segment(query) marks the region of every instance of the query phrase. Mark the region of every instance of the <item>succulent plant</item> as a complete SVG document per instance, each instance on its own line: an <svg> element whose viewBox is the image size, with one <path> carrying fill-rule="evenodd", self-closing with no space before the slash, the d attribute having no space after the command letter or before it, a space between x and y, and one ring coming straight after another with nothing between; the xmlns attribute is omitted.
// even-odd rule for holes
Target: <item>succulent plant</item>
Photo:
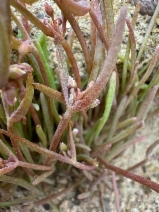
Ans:
<svg viewBox="0 0 159 212"><path fill-rule="evenodd" d="M61 11L61 17L56 17L54 10L51 5L45 2L44 9L48 17L41 21L27 9L27 4L32 4L39 0L0 0L0 25L1 29L0 40L0 85L1 93L0 116L0 179L3 192L10 189L13 184L29 189L35 197L23 209L27 211L37 205L41 205L52 200L56 197L63 194L87 181L88 188L78 196L79 199L88 198L98 189L97 184L109 174L112 176L116 199L116 209L120 211L115 173L131 179L159 193L159 185L152 181L131 171L152 159L158 159L157 155L150 156L154 148L158 145L158 140L147 149L146 159L126 170L120 168L113 165L113 159L117 157L121 159L121 153L131 145L144 140L145 136L134 137L136 131L142 127L148 116L153 116L158 113L158 108L148 115L150 107L158 91L158 69L148 85L146 82L159 60L159 46L155 49L149 66L144 73L139 74L139 67L146 42L158 13L159 3L157 5L138 55L136 49L136 39L134 34L135 26L141 5L135 1L136 7L132 20L127 19L127 7L122 7L116 25L114 21L113 1L95 0L90 1L86 0L54 0ZM54 171L57 175L60 166L71 175L75 171L75 181L70 188L64 189L61 193L46 195L42 188L49 188L49 184L46 179L50 179ZM85 78L81 77L72 46L75 38L79 41L85 60ZM85 18L85 14L90 17L90 45L88 46L78 23L78 16ZM50 69L47 37L53 38L58 66L55 70ZM128 39L124 55L120 52L126 24L129 31ZM2 197L0 207L24 203L24 199L11 201ZM34 40L30 34L30 22L42 32ZM20 36L13 35L12 22L17 25L20 32ZM21 15L21 21L16 16L11 8L16 9ZM118 67L117 60L122 61L122 70ZM69 21L71 33L65 28ZM13 61L13 49L17 54ZM70 45L67 39L71 40Z"/></svg>

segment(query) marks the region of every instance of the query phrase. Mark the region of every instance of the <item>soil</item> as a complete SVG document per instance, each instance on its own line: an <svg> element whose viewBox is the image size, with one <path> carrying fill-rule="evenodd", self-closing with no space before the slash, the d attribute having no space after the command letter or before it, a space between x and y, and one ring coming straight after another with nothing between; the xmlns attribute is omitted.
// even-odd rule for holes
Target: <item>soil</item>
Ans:
<svg viewBox="0 0 159 212"><path fill-rule="evenodd" d="M145 187L126 178L116 176L117 178L121 210L123 212L155 212L159 211L159 195L155 192ZM146 135L146 139L144 141L140 142L134 146L130 147L124 152L120 158L115 159L112 163L119 167L126 169L130 167L145 158L145 152L148 146L158 139L159 133L159 117L157 116L152 119L148 119L145 123L141 130L138 131L136 135ZM80 200L76 198L79 193L78 189L77 189L70 192L65 196L56 199L54 203L59 205L60 212L103 212L100 201L99 193L95 193L95 195L90 199L84 200ZM135 173L159 183L159 160L154 160L146 163L144 166L134 170ZM158 34L159 30L159 17L156 21L155 26L152 31L151 36L147 43L143 59L143 63L149 61L153 52L155 48L159 42L159 38ZM148 27L151 17L147 15L143 16L139 15L138 21L136 27L135 34L137 42L137 49L139 49L142 43L143 38ZM56 192L68 186L71 180L69 176L65 176L63 172L58 175L58 179L54 179L52 189ZM103 195L103 201L107 212L115 212L116 210L115 206L114 193L108 189ZM119 13L119 9L125 4L128 8L128 16L131 17L133 13L134 9L134 1L114 0L113 6L116 13L115 21ZM37 3L33 4L33 7L29 6L27 7L41 20L47 15L43 12L44 8L43 6L45 1L46 0L42 0ZM75 43L75 48L76 52L75 56L77 59L80 70L83 76L85 72L85 68L84 59L81 53L81 50L78 43ZM89 33L88 27L89 19L86 15L86 19L80 19L80 25L84 33L85 37L88 37ZM46 205L44 206L40 206L35 208L30 211L32 212L44 212L49 211L56 212L53 206ZM53 40L50 38L47 39L50 44L50 60L55 62L52 65L53 68L56 67L55 54L53 51ZM6 211L17 212L23 210L18 206L13 206L8 209L0 209L0 211ZM16 198L21 197L25 197L27 191L17 191L14 197ZM33 37L36 33L37 35L37 30L33 26L32 33ZM55 6L52 0L47 0L48 3ZM153 153L159 153L159 149L157 147ZM153 106L154 107L158 106L157 99ZM58 15L58 9L54 11L56 11ZM124 43L123 45L123 53L124 51Z"/></svg>

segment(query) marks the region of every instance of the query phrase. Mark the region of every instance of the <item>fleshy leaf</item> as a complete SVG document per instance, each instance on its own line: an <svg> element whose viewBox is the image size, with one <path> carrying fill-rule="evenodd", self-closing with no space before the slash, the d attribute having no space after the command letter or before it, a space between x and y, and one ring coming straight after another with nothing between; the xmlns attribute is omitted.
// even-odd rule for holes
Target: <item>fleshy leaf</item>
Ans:
<svg viewBox="0 0 159 212"><path fill-rule="evenodd" d="M32 85L33 81L32 73L28 73L27 77L26 86L26 93L24 97L16 111L14 111L11 115L9 119L9 122L17 122L21 120L26 114L27 113L32 102L34 91L34 89Z"/></svg>
<svg viewBox="0 0 159 212"><path fill-rule="evenodd" d="M62 93L58 91L46 86L42 84L37 83L33 83L34 88L45 94L45 95L54 99L55 100L64 104L65 103L64 98Z"/></svg>
<svg viewBox="0 0 159 212"><path fill-rule="evenodd" d="M110 82L108 92L106 99L105 110L103 116L99 121L96 131L95 137L97 138L102 129L108 118L109 117L113 102L114 96L115 96L116 82L116 75L115 70L112 74L111 79L110 77Z"/></svg>
<svg viewBox="0 0 159 212"><path fill-rule="evenodd" d="M43 193L38 189L36 188L26 181L20 178L16 178L5 175L4 176L0 176L0 181L8 183L10 183L21 186L24 188L27 188L25 189L30 190L34 193L38 194L39 195Z"/></svg>
<svg viewBox="0 0 159 212"><path fill-rule="evenodd" d="M31 4L37 2L39 0L20 0L23 2L27 4Z"/></svg>
<svg viewBox="0 0 159 212"><path fill-rule="evenodd" d="M15 102L16 94L16 90L11 87L12 88L10 88L3 90L3 96L8 104L9 105L14 106Z"/></svg>
<svg viewBox="0 0 159 212"><path fill-rule="evenodd" d="M84 98L76 102L74 107L73 108L74 111L78 111L86 109L88 106L89 105L94 102L94 100L98 98L102 91L105 87L112 73L115 66L119 51L122 40L124 29L127 11L126 8L123 7L121 10L120 15L118 21L116 25L116 28L113 35L112 40L110 47L108 51L108 54L105 60L101 71L97 78L97 79L91 89L88 90L84 96Z"/></svg>
<svg viewBox="0 0 159 212"><path fill-rule="evenodd" d="M12 133L4 130L0 129L0 133L2 133L10 137L10 139L13 139L20 142L21 143L22 143L31 149L41 154L43 154L52 158L56 159L65 163L71 164L72 165L76 167L77 168L85 170L91 170L95 169L95 166L89 166L78 162L73 160L70 158L69 157L58 154L45 148L43 148L36 144L31 142L28 140Z"/></svg>
<svg viewBox="0 0 159 212"><path fill-rule="evenodd" d="M66 0L56 1L58 0L54 1L57 3L60 8L62 8L63 11L67 10L70 14L72 14L76 16L82 16L88 13L90 9L90 4L88 0L81 0L77 1L73 0Z"/></svg>

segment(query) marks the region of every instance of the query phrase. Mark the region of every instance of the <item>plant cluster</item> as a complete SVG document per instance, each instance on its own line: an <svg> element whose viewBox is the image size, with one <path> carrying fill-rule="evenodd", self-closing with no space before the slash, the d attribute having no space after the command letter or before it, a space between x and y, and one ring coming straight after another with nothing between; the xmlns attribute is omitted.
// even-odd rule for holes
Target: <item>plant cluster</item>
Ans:
<svg viewBox="0 0 159 212"><path fill-rule="evenodd" d="M159 184L131 172L136 168L153 159L157 159L159 155L153 155L152 151L159 144L158 140L147 149L145 160L126 170L117 167L112 164L114 158L118 157L122 158L121 153L131 145L144 140L145 136L134 137L135 132L142 127L146 119L158 114L158 108L150 114L149 109L158 91L159 71L158 69L149 84L145 84L159 60L159 46L155 50L151 62L139 71L139 67L147 40L159 11L159 2L150 23L138 55L136 49L136 39L134 33L135 26L140 9L141 3L137 3L132 20L127 19L127 7L122 7L116 24L114 24L114 14L112 1L108 0L91 0L54 0L61 11L61 17L56 17L53 8L47 3L43 6L49 18L45 18L42 22L33 15L27 8L27 4L32 4L39 0L0 0L0 26L1 30L0 39L0 87L1 91L0 116L0 164L1 198L0 207L5 207L25 203L26 199L9 200L12 194L9 189L16 190L18 185L30 190L31 194L28 198L28 205L23 207L23 211L31 210L34 206L46 203L52 203L53 199L86 182L90 186L77 197L80 199L87 198L93 195L95 191L99 189L98 184L103 182L103 186L107 187L115 192L117 211L120 211L120 207L115 174L119 174L148 187L159 193ZM50 186L49 179L59 172L60 166L75 179L71 186L58 193L47 194ZM81 78L78 65L73 52L73 43L76 38L79 42L85 59L86 68L85 79ZM79 26L79 17L90 14L90 44L89 47ZM53 37L58 65L56 70L51 70L46 37ZM129 32L125 55L120 52L125 26L126 24ZM30 22L42 32L33 40L30 35ZM113 187L109 188L106 181L106 175L112 175ZM18 26L18 35L13 34L12 22ZM17 18L12 9L15 8L21 15L21 21ZM117 58L122 62L122 71L117 65ZM66 22L70 23L69 35L66 28ZM13 58L13 49L15 53Z"/></svg>

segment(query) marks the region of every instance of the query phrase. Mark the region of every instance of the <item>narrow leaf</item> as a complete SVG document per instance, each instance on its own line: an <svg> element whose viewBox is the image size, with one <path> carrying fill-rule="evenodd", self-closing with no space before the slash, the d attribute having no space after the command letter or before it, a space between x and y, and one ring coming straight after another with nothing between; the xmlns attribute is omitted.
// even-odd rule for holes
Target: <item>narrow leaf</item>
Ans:
<svg viewBox="0 0 159 212"><path fill-rule="evenodd" d="M96 167L93 166L90 166L77 162L73 160L68 157L66 157L62 155L58 154L54 152L41 147L38 145L29 141L26 139L16 135L10 132L0 129L0 133L2 133L8 136L12 139L17 140L15 141L20 142L24 144L31 149L41 154L43 154L50 157L51 158L53 158L63 162L66 163L70 164L80 169L88 170L92 170Z"/></svg>
<svg viewBox="0 0 159 212"><path fill-rule="evenodd" d="M58 62L58 68L56 69L56 73L60 82L62 88L62 92L64 96L65 102L68 106L68 101L69 97L68 92L68 74L67 65L65 59L65 55L62 48L59 44L54 45L56 46L56 54Z"/></svg>
<svg viewBox="0 0 159 212"><path fill-rule="evenodd" d="M119 133L110 140L109 140L105 143L115 143L127 137L133 133L137 131L136 130L142 127L144 123L144 121L140 121L136 123L124 130Z"/></svg>
<svg viewBox="0 0 159 212"><path fill-rule="evenodd" d="M100 65L102 57L103 44L98 31L96 30L94 31L95 35L91 35L96 37L94 53L92 56L93 56L92 67L91 73L90 77L89 82L91 81L95 81L98 75L100 67ZM92 6L92 10L96 13L98 21L101 23L102 23L102 17L99 4L98 1L98 0L94 1L93 1L91 5Z"/></svg>
<svg viewBox="0 0 159 212"><path fill-rule="evenodd" d="M26 93L24 97L16 111L13 112L10 117L9 120L10 124L12 122L17 122L21 120L26 114L27 113L32 102L34 91L34 89L32 85L33 81L32 73L28 73L27 75L26 88Z"/></svg>
<svg viewBox="0 0 159 212"><path fill-rule="evenodd" d="M53 135L53 129L54 131L53 127L55 126L53 126L51 118L49 114L49 110L48 103L43 93L40 93L40 100L42 108L43 115L45 123L46 128L48 133L49 142L51 142Z"/></svg>
<svg viewBox="0 0 159 212"><path fill-rule="evenodd" d="M28 190L32 191L32 192L40 195L41 193L42 195L42 192L36 188L26 181L20 178L16 178L5 175L1 176L0 177L0 181L8 183L10 183L21 186L24 188L26 188Z"/></svg>
<svg viewBox="0 0 159 212"><path fill-rule="evenodd" d="M20 0L23 2L27 4L31 4L37 2L39 0Z"/></svg>
<svg viewBox="0 0 159 212"><path fill-rule="evenodd" d="M12 162L12 164L11 165L7 164L6 165L6 166L0 169L0 177L7 173L11 171L17 167L19 163L17 162ZM2 161L1 160L1 162L2 162Z"/></svg>
<svg viewBox="0 0 159 212"><path fill-rule="evenodd" d="M6 125L6 121L7 122L5 113L4 109L0 103L0 117Z"/></svg>
<svg viewBox="0 0 159 212"><path fill-rule="evenodd" d="M46 149L47 145L47 139L45 134L41 126L42 125L37 125L36 128L36 132L41 140L42 142L42 144Z"/></svg>
<svg viewBox="0 0 159 212"><path fill-rule="evenodd" d="M140 106L140 107L137 114L137 119L140 120L145 120L146 117L151 105L153 101L155 96L158 89L158 86L156 86L152 88L148 93L144 100Z"/></svg>
<svg viewBox="0 0 159 212"><path fill-rule="evenodd" d="M55 1L58 5L61 9L62 7L62 11L68 11L70 15L71 14L72 14L76 16L83 16L89 12L90 8L90 4L88 0L81 0L77 1L71 0L59 0L61 1L56 0Z"/></svg>
<svg viewBox="0 0 159 212"><path fill-rule="evenodd" d="M41 59L43 63L43 65L45 69L46 74L49 82L50 87L55 89L55 80L53 74L51 73L51 69L48 64L47 57L43 51L43 50L39 42L38 41L34 41L34 43L39 53Z"/></svg>
<svg viewBox="0 0 159 212"><path fill-rule="evenodd" d="M114 27L114 16L113 5L113 1L111 0L105 0L107 1L103 1L104 5L105 14L104 14L106 19L107 35L110 42L113 33Z"/></svg>
<svg viewBox="0 0 159 212"><path fill-rule="evenodd" d="M46 172L37 177L32 183L33 187L34 186L38 184L43 181L45 180L43 179L45 179L51 175L54 171L54 169L50 171L48 171Z"/></svg>
<svg viewBox="0 0 159 212"><path fill-rule="evenodd" d="M135 123L137 119L137 117L134 117L127 119L119 123L118 123L116 128L117 130L123 128L125 128L127 126Z"/></svg>
<svg viewBox="0 0 159 212"><path fill-rule="evenodd" d="M98 125L95 132L95 139L97 138L103 127L107 121L110 113L113 102L114 97L115 93L116 85L116 74L117 73L113 72L111 78L110 77L110 82L108 92L106 98L105 104L105 108L104 113L102 117L98 122Z"/></svg>
<svg viewBox="0 0 159 212"><path fill-rule="evenodd" d="M0 145L1 151L2 149L5 153L6 154L9 156L12 156L15 160L16 157L13 153L1 139L0 140Z"/></svg>
<svg viewBox="0 0 159 212"><path fill-rule="evenodd" d="M141 136L139 137L138 137L132 140L130 140L124 143L123 141L119 142L114 145L113 146L110 152L106 155L105 159L108 161L112 160L114 158L120 153L131 146L132 145L133 145L139 142L144 140L146 137L147 136Z"/></svg>
<svg viewBox="0 0 159 212"><path fill-rule="evenodd" d="M69 122L69 140L70 148L71 158L74 160L76 160L76 151L74 139L72 133L72 129L71 122Z"/></svg>
<svg viewBox="0 0 159 212"><path fill-rule="evenodd" d="M127 97L125 96L121 101L119 104L115 114L113 118L109 132L107 138L107 140L110 140L113 136L116 130L116 127L118 123L120 116L122 115L125 103L126 103Z"/></svg>
<svg viewBox="0 0 159 212"><path fill-rule="evenodd" d="M62 93L51 88L41 84L37 83L33 83L34 88L45 94L47 96L54 99L59 102L63 103L63 104L65 103L64 98Z"/></svg>
<svg viewBox="0 0 159 212"><path fill-rule="evenodd" d="M125 108L127 107L134 97L138 92L146 81L152 72L154 68L158 63L159 57L159 47L158 45L155 49L155 51L152 57L152 59L148 69L147 70L140 81L136 87L134 87L134 88L130 94L130 95L127 101Z"/></svg>
<svg viewBox="0 0 159 212"><path fill-rule="evenodd" d="M74 111L79 111L85 109L96 100L101 93L102 91L105 87L112 73L115 66L119 51L122 40L124 30L126 15L127 11L126 8L123 7L121 10L120 15L118 21L116 25L116 29L115 29L110 47L108 51L108 54L105 60L101 71L97 79L92 87L86 93L82 99L76 102L74 107L73 108Z"/></svg>

